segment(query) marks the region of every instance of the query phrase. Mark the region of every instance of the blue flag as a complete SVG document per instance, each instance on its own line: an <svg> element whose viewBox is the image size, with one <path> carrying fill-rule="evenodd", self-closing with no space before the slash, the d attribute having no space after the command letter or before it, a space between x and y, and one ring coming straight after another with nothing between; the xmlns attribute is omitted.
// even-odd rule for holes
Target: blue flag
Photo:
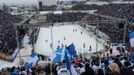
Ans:
<svg viewBox="0 0 134 75"><path fill-rule="evenodd" d="M54 62L62 62L64 59L64 50L66 49L60 48L56 50L55 51L49 58Z"/></svg>
<svg viewBox="0 0 134 75"><path fill-rule="evenodd" d="M60 48L56 50L55 49L55 53L62 53L63 52L63 48Z"/></svg>
<svg viewBox="0 0 134 75"><path fill-rule="evenodd" d="M55 59L54 57L53 62L62 62L62 61L61 58L62 60L62 55L60 54L56 54Z"/></svg>
<svg viewBox="0 0 134 75"><path fill-rule="evenodd" d="M65 59L67 70L70 70L71 64L71 63L66 52L65 53Z"/></svg>
<svg viewBox="0 0 134 75"><path fill-rule="evenodd" d="M65 59L67 71L67 75L78 75L73 65L72 65L70 60L67 54L67 51L65 51Z"/></svg>
<svg viewBox="0 0 134 75"><path fill-rule="evenodd" d="M32 68L34 66L38 63L40 59L38 57L36 53L32 53L30 57L29 57L24 65L24 67L28 69L28 68Z"/></svg>
<svg viewBox="0 0 134 75"><path fill-rule="evenodd" d="M134 47L134 32L131 32L129 36L130 36L130 43L131 47Z"/></svg>
<svg viewBox="0 0 134 75"><path fill-rule="evenodd" d="M69 52L73 60L76 60L77 56L74 44L72 42L72 44L66 47L66 48Z"/></svg>

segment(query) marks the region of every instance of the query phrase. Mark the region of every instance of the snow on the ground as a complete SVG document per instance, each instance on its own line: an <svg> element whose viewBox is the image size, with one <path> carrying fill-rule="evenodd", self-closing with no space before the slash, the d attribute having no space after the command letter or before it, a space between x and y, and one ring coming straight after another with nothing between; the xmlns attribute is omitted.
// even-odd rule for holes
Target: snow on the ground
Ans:
<svg viewBox="0 0 134 75"><path fill-rule="evenodd" d="M95 52L96 50L96 38L93 34L93 36L90 36L88 32L83 29L83 28L78 25L66 25L62 26L54 26L52 29L53 38L53 42L54 50L56 49L58 45L61 47L61 44L69 46L67 45L71 45L69 44L74 43L75 46L77 51L80 52L89 52L89 50L89 46L93 47L92 48L92 51L90 51L91 52ZM46 55L50 55L52 52L52 50L50 46L50 43L52 43L51 36L51 27L49 28L40 28L40 30L37 42L35 48L36 52L42 54ZM105 42L100 42L102 43L98 43L98 48L99 50L103 50L104 48L103 43ZM85 43L85 48L83 48L83 44ZM77 33L75 30L73 33L73 29L74 30L77 29ZM60 43L57 42L60 41ZM65 36L65 41L64 39ZM81 33L82 31L82 35Z"/></svg>

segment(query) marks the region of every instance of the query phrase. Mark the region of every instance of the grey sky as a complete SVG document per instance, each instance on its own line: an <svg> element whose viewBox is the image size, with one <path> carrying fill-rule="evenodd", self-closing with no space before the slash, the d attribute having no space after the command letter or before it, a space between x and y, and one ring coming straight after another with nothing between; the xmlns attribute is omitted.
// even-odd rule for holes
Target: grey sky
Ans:
<svg viewBox="0 0 134 75"><path fill-rule="evenodd" d="M0 6L4 3L8 5L27 5L36 4L37 5L38 4L38 0L0 0ZM51 4L52 2L52 4L56 2L54 1L73 1L71 0L42 0L44 4ZM84 1L82 0L74 0L77 1Z"/></svg>
<svg viewBox="0 0 134 75"><path fill-rule="evenodd" d="M0 0L0 6L4 3L8 5L19 5L17 4L25 5L23 4L28 5L34 4L38 5L38 1L40 1L40 0L4 0ZM47 3L48 5L51 4L55 3L57 0L42 0L41 1L43 1L44 5L45 4Z"/></svg>
<svg viewBox="0 0 134 75"><path fill-rule="evenodd" d="M37 0L0 0L0 5L4 4L3 3L11 5L9 4L18 4L16 5L21 4L27 4L25 5L30 4L37 4Z"/></svg>

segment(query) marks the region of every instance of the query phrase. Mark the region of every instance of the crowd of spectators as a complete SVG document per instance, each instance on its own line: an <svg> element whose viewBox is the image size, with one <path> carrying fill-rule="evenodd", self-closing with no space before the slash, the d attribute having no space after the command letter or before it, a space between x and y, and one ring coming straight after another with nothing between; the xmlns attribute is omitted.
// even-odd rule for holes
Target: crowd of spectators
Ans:
<svg viewBox="0 0 134 75"><path fill-rule="evenodd" d="M100 13L105 15L109 15L115 17L124 18L128 20L130 22L134 22L134 18L132 17L134 17L134 13L133 8L134 10L134 5L132 4L110 4L108 5L103 5L101 9L98 9L97 13Z"/></svg>
<svg viewBox="0 0 134 75"><path fill-rule="evenodd" d="M134 5L130 3L125 3L127 4L111 4L97 5L94 4L90 5L86 4L77 5L73 6L70 10L97 10L96 14L97 13L101 13L99 14L107 15L115 17L124 18L128 20L130 22L134 22L134 17L133 19L134 13L133 15L134 11L133 8L134 10Z"/></svg>
<svg viewBox="0 0 134 75"><path fill-rule="evenodd" d="M134 16L133 12L134 14L133 8L134 10L134 5L130 3L126 4L128 3L124 4L112 4L108 3L110 4L99 5L91 4L93 5L83 4L75 5L71 8L68 10L98 10L94 13L98 13L101 14L115 17L120 18L124 18L128 20L128 21L133 23L134 21L134 17L132 16ZM111 23L101 23L100 21L99 30L108 35L109 35L111 42L116 43L122 43L123 41L124 31L125 23L123 22L112 23L112 20ZM66 22L68 21L72 22L84 19L85 16L87 16L87 14L77 13L64 13L62 14L49 14L48 17L48 21L53 22L64 22L62 21ZM130 24L127 25L126 41L125 39L126 43L130 42L129 41L129 33L133 31L134 26ZM96 18L98 17L95 17L92 15L89 16L88 14L89 18L87 18L87 21L96 21ZM96 26L96 24L91 25L94 26ZM107 20L109 19L104 19ZM102 21L102 18L101 19Z"/></svg>
<svg viewBox="0 0 134 75"><path fill-rule="evenodd" d="M44 69L46 68L39 65L37 65L31 68L32 69L27 69L24 67L18 67L20 66L16 67L15 66L11 67L3 68L1 71L0 75L45 75Z"/></svg>
<svg viewBox="0 0 134 75"><path fill-rule="evenodd" d="M131 61L130 63L130 59L133 59L133 56L132 58L128 55L130 54L121 54L116 56L112 56L112 52L110 55L104 56L102 59L98 54L94 54L94 55L92 58L88 59L81 59L77 61L77 64L75 61L71 61L79 75L133 75L134 73L134 65ZM14 28L11 24L11 23L16 22L16 23L21 21L21 19L13 16L9 14L3 13L5 12L0 11L1 15L0 24L0 47L1 53L8 54L10 55L14 53L14 51L17 46L17 42ZM54 63L53 65L47 64L46 66L42 66L38 64L35 66L31 68L27 69L24 67L13 67L3 68L0 73L0 75L45 75L43 74L50 75L51 73L54 75L62 75L60 71L62 70L60 69L66 68L65 63L67 62L63 61L62 63ZM124 29L121 27L120 29L120 25L122 25L125 23L117 23L113 25L112 23L99 23L99 30L103 32L111 37L112 42L117 42L119 43L123 41L123 35ZM82 18L88 14L82 13L62 13L64 14L59 14L57 15L53 14L49 14L47 15L49 23L50 22L72 22L80 20L80 22ZM107 15L118 17L123 17L123 15L119 13L119 16L117 12L121 12L127 14L128 14L127 11L132 11L132 10L125 8L128 8L128 4L127 6L122 5L118 7L118 5L114 5L110 4L111 5L106 5L102 6L105 8L98 10L98 13L101 13ZM18 30L19 40L21 44L23 38L27 32L28 29L24 29L23 27L18 27ZM133 27L132 26L128 26L128 28L131 32L133 29ZM89 20L92 19L93 22L94 18L89 17L88 21ZM84 22L83 24L82 22L82 26L85 26ZM91 25L94 26L96 26L96 24ZM118 8L118 11L114 11L117 10ZM123 11L126 10L125 12ZM134 12L130 12L132 13ZM131 15L130 13L129 15ZM103 10L105 11L102 11ZM109 13L106 13L107 12ZM9 19L11 20L8 20Z"/></svg>
<svg viewBox="0 0 134 75"><path fill-rule="evenodd" d="M98 26L99 31L100 31L108 35L110 38L111 43L123 43L124 31L125 33L124 28L125 30L125 25L127 25L126 28L126 36L125 34L126 40L125 41L127 45L129 42L129 33L133 31L134 31L134 26L123 21L118 22L117 20L115 23L115 21L108 19L92 15L88 15L84 18L83 19L80 23L81 26L85 28L88 28L88 26L92 26L97 28ZM96 32L95 29L94 32ZM87 22L84 22L85 21ZM100 22L97 22L98 21Z"/></svg>
<svg viewBox="0 0 134 75"><path fill-rule="evenodd" d="M96 9L99 10L95 13L100 13L106 15L115 16L113 17L125 18L123 17L124 15L127 16L126 14L127 14L131 17L132 17L133 11L133 5L130 6L129 4L110 4L106 5L99 6L95 5L81 5L79 6L83 8L79 8L79 10L84 9L88 10L88 9L92 8L96 10ZM121 43L123 42L124 30L125 23L123 22L118 22L114 23L112 20L111 23L100 22L99 25L99 30L108 35L109 36L112 43ZM47 17L47 21L50 22L72 22L79 21L83 20L86 16L90 16L85 20L88 21L95 21L97 20L97 16L89 15L85 13L81 13L79 12L75 13L71 12L73 13L69 12L71 13L67 12L69 13L55 14L48 14ZM132 25L127 25L127 29L126 38L126 43L129 42L129 32L133 31L134 30ZM75 7L74 5L73 10L77 10L78 6ZM110 19L102 18L101 16L101 20L108 20ZM96 26L98 24L96 23L97 24L92 24L92 26ZM130 13L129 15L130 12L131 11L131 15ZM127 17L128 19L130 18L128 17ZM132 19L131 19L129 20L134 20ZM89 25L91 25L90 23ZM127 9L128 8L130 9ZM117 10L119 11L116 11ZM128 13L125 13L126 12ZM83 22L84 24L84 21Z"/></svg>
<svg viewBox="0 0 134 75"><path fill-rule="evenodd" d="M86 4L78 4L80 5L75 5L71 8L68 10L96 10L101 8L102 7L95 4L90 5Z"/></svg>
<svg viewBox="0 0 134 75"><path fill-rule="evenodd" d="M97 21L98 16L89 15L85 13L80 13L80 12L78 13L70 13L56 14L48 14L47 17L48 22L72 22L79 21L81 22L81 26L85 26L85 24L87 25L93 26L97 26L97 23L93 21ZM111 23L103 22L100 22L99 25L99 30L104 33L108 35L109 36L112 43L122 43L123 41L123 37L121 36L124 36L124 27L125 23L123 22L116 22L112 23L114 21L111 21ZM129 35L129 32L133 31L133 30L132 26L129 26L128 24L128 32L126 36L127 39L125 40L127 41L129 40L128 36L129 37L128 33ZM108 20L110 21L110 19L108 19L100 17L100 20L105 20L103 21ZM87 22L90 21L91 21L95 23L96 24L88 24ZM83 21L86 21L86 24L85 22ZM86 26L85 28L87 28Z"/></svg>
<svg viewBox="0 0 134 75"><path fill-rule="evenodd" d="M16 15L12 15L8 13L3 12L5 11L0 10L0 24L4 25L2 24L6 25L7 23L9 25L13 23L17 23L21 21L23 19L21 18L20 17Z"/></svg>
<svg viewBox="0 0 134 75"><path fill-rule="evenodd" d="M134 5L132 4L110 4L98 5L92 4L94 5L81 4L80 5L76 5L74 6L70 9L68 10L98 10L94 13L99 13L105 15L107 15L120 18L124 18L128 20L129 22L133 22L134 20L133 15L134 17L133 12L134 14L133 8L134 10ZM124 31L125 23L123 22L112 23L112 20L111 23L101 23L100 21L99 30L108 35L109 35L111 42L116 43L122 43L123 41ZM50 22L70 22L79 21L83 19L84 19L85 15L86 16L88 15L85 13L65 13L61 14L49 14L47 15L48 19L46 19ZM129 25L128 23L127 27L126 40L125 39L126 43L129 42L129 33L134 30L132 25L131 24ZM87 21L96 21L96 18L98 18L91 15L89 16L88 14L89 18L88 17ZM95 24L91 26L96 26L96 24ZM107 20L109 19L104 19ZM102 18L101 19L102 21Z"/></svg>
<svg viewBox="0 0 134 75"><path fill-rule="evenodd" d="M1 30L0 34L1 33L0 39L1 38L0 42L1 40L0 45L1 49L0 47L1 52L7 54L5 53L9 53L11 55L17 46L16 38L15 35L16 37L15 32L12 26L2 26L2 24L0 28Z"/></svg>
<svg viewBox="0 0 134 75"><path fill-rule="evenodd" d="M121 23L110 23L100 22L98 28L100 29L98 30L108 35L110 38L111 43L122 43L123 41L123 37L121 36L124 36L124 29L119 27L120 24L123 24ZM81 26L85 28L88 28L86 27L91 26L96 27L97 25L97 23L93 24L83 23L81 23ZM95 30L94 29L95 34L97 34ZM98 35L99 35L99 34L98 33ZM119 35L120 35L120 36L119 37ZM128 37L128 36L127 35L127 37ZM128 41L128 38L127 39Z"/></svg>
<svg viewBox="0 0 134 75"><path fill-rule="evenodd" d="M85 16L86 13L78 13L80 12L76 13L71 12L69 13L68 11L67 13L57 14L48 14L47 17L48 22L73 22L81 20L81 18Z"/></svg>
<svg viewBox="0 0 134 75"><path fill-rule="evenodd" d="M103 57L105 58L99 58L99 56L93 57L91 61L85 60L85 62L88 62L83 64L85 64L85 72L82 72L81 75L133 75L134 73L133 68L134 70L134 66L133 63L132 63L128 60L130 59L129 56L125 55L119 55L115 56L105 57L107 58ZM91 64L87 63L90 62Z"/></svg>
<svg viewBox="0 0 134 75"><path fill-rule="evenodd" d="M12 54L13 54L17 47L17 40L16 31L18 31L18 33L19 37L18 37L20 41L21 44L21 39L23 39L23 38L26 33L25 29L22 27L18 27L18 29L15 28L13 24L16 23L21 22L19 21L23 21L21 20L23 19L18 16L16 16L6 13L5 12L0 10L0 57L4 59L11 59ZM10 57L7 57L8 56Z"/></svg>
<svg viewBox="0 0 134 75"><path fill-rule="evenodd" d="M110 53L105 54L105 52L101 53L94 53L94 55L90 57L92 58L87 59L86 57L79 58L75 61L72 61L72 63L78 75L133 75L134 73L134 63L133 59L134 61L133 55L134 57L133 53L129 52L131 53L121 52L120 54L116 55L113 54L113 50L111 48L109 52ZM37 64L31 68L27 68L27 69L23 66L19 66L15 67L15 66L12 67L2 68L0 72L0 75L67 75L66 63L63 59L63 62L57 63L51 63ZM117 50L119 49L118 47Z"/></svg>

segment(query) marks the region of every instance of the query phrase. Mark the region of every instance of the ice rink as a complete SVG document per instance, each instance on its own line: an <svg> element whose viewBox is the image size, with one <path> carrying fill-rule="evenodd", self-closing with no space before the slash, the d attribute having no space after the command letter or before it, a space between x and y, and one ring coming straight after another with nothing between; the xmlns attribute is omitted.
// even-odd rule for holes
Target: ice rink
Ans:
<svg viewBox="0 0 134 75"><path fill-rule="evenodd" d="M76 48L76 50L79 54L80 52L85 53L87 53L96 52L96 35L92 35L94 34L92 32L88 32L84 29L78 25L72 24L74 25L70 24L66 24L68 25L59 26L55 26L52 28L53 40L54 50L56 49L58 45L61 47L61 44L69 46L67 45L71 45L69 44L74 43L74 44ZM51 42L52 44L51 35L51 28L52 27L48 28L43 27L45 28L40 28L40 29L37 41L35 45L35 52L45 55L50 55L52 52L52 48L50 46ZM19 66L19 60L20 62L19 55L22 57L20 58L24 60L24 62L25 62L31 53L32 47L31 45L27 44L23 45L26 47L22 48L14 61L15 62L9 62L1 60L0 61L0 68L6 67ZM105 43L103 39L98 39L101 41L98 44L98 48L99 50L103 50L104 49L104 45L103 44ZM92 48L92 51L89 51L89 46L93 47ZM83 44L85 43L85 48L83 48Z"/></svg>
<svg viewBox="0 0 134 75"><path fill-rule="evenodd" d="M88 32L80 26L78 25L73 24L75 25L70 25L56 26L52 27L52 32L53 42L54 50L56 49L59 44L60 48L62 45L63 43L63 45L67 45L67 46L71 44L72 43L74 43L77 52L95 52L96 50L96 36L89 32ZM40 32L39 33L37 42L35 46L35 48L36 52L42 54L46 55L50 55L52 52L52 47L51 49L50 44L52 44L51 35L51 27L49 28L40 28ZM105 49L104 48L103 44L104 42L104 40L100 40L102 41L98 43L98 51L101 50ZM93 51L89 51L89 46L91 46L92 50ZM84 44L85 42L85 48L83 48Z"/></svg>

